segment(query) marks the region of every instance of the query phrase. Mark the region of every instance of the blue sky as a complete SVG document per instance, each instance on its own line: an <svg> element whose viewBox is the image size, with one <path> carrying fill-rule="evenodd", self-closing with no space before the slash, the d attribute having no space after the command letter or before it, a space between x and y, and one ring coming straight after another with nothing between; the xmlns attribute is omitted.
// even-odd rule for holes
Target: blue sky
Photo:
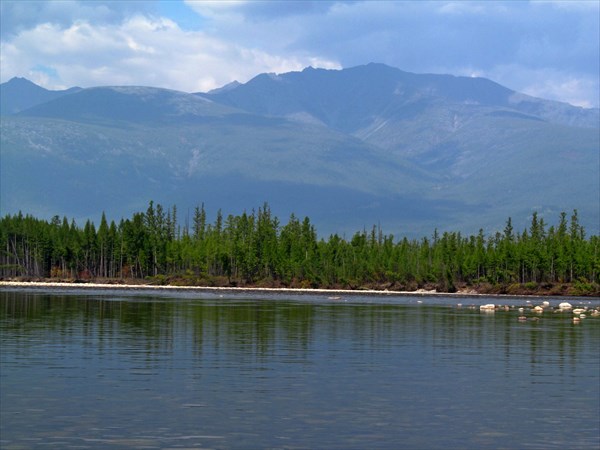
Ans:
<svg viewBox="0 0 600 450"><path fill-rule="evenodd" d="M374 62L381 62L407 71L486 77L515 90L539 97L563 101L585 107L598 107L600 102L600 1L431 1L357 1L347 2L325 1L121 1L47 1L1 0L1 22L0 82L4 82L15 76L25 77L49 89L106 85L149 85L191 92L206 91L236 80L243 82L262 72L289 72L309 66L336 69Z"/></svg>

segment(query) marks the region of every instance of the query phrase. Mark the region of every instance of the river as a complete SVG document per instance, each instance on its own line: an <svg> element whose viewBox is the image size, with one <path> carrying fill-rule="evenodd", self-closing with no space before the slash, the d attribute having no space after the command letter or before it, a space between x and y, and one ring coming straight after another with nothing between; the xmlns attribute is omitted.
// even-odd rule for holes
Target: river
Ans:
<svg viewBox="0 0 600 450"><path fill-rule="evenodd" d="M29 448L138 448L353 449L376 448L403 449L598 449L600 445L600 317L590 315L591 309L600 306L599 299L567 299L573 306L590 308L579 323L573 323L573 312L554 312L564 298L547 299L551 304L540 314L530 309L542 299L479 297L349 295L164 291L40 289L7 289L0 289L0 446L3 450ZM485 313L478 306L488 303L508 305L508 309Z"/></svg>

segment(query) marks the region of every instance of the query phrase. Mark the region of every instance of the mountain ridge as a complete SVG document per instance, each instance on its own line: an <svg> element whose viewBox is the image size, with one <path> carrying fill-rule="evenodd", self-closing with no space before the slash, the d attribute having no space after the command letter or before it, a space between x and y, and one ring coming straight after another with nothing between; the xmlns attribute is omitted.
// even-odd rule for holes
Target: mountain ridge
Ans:
<svg viewBox="0 0 600 450"><path fill-rule="evenodd" d="M507 217L514 217L515 225L526 222L533 210L554 218L561 211L579 210L586 226L595 234L600 227L598 183L598 112L526 96L486 79L429 74L412 74L379 63L342 70L309 69L283 74L260 74L246 83L233 83L207 93L190 93L151 87L119 86L78 89L2 117L2 152L0 206L1 213L46 211L82 218L104 210L125 218L152 200L186 209L204 202L238 211L268 202L283 217L290 212L315 218L322 232L347 232L380 223L388 232L406 234L419 230L448 229L476 232L478 228L500 227ZM37 176L43 183L26 183Z"/></svg>
<svg viewBox="0 0 600 450"><path fill-rule="evenodd" d="M233 106L255 112L277 115L299 111L297 110L320 94L320 101L336 95L350 100L356 98L357 91L368 90L369 97L376 100L376 104L362 102L360 107L379 106L390 106L390 93L398 95L405 90L412 93L413 98L403 98L402 101L416 102L434 93L449 100L486 106L499 106L538 116L547 120L554 119L554 123L558 123L573 126L599 127L600 108L585 109L565 103L540 99L516 92L486 78L431 74L414 74L379 63L371 63L366 65L340 70L307 68L300 72L291 72L279 75L269 74L259 74L246 83L237 85L232 89L204 94L199 94ZM562 118L545 111L554 107L568 112L569 118ZM278 104L270 98L259 94L266 89L277 94ZM322 90L324 82L329 92L309 92L316 86ZM251 100L254 106L249 106L249 100L245 97L246 91L255 93ZM354 77L351 84L342 85L343 78ZM294 96L293 92L303 92L301 97ZM578 119L576 113L580 113L583 117ZM369 82L365 82L365 76L369 76ZM343 85L346 90L336 89ZM469 88L466 96L465 85Z"/></svg>

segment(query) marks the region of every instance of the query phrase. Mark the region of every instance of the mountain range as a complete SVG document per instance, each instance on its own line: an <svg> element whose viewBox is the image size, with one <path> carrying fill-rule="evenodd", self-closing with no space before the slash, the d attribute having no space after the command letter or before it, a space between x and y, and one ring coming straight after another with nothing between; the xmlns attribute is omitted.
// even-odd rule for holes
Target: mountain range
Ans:
<svg viewBox="0 0 600 450"><path fill-rule="evenodd" d="M210 213L222 208L225 214L258 208L266 201L283 221L287 215L309 216L321 234L350 233L379 224L386 233L424 237L436 229L469 232L501 230L509 216L517 226L526 227L534 210L548 222L555 223L560 212L577 209L583 226L592 234L600 232L600 111L523 95L484 78L409 73L378 63L341 70L308 69L282 74L260 74L246 83L233 83L208 93L187 93L151 87L119 86L49 91L18 77L1 85L0 212L4 214L20 211L42 217L63 216L97 220L102 211L116 220L146 209L149 200L178 207L180 225L185 225L194 206L204 203Z"/></svg>

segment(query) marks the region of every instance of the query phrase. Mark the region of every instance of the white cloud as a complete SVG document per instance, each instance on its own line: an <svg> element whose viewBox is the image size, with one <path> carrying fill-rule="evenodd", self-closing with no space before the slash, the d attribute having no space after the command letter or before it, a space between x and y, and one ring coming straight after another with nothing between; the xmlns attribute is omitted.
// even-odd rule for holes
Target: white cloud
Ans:
<svg viewBox="0 0 600 450"><path fill-rule="evenodd" d="M523 88L523 92L532 96L548 99L552 99L561 101L565 101L573 105L586 108L590 108L594 106L590 100L589 93L595 90L594 81L589 79L580 79L567 75L563 75L558 77L543 79L540 83L532 84Z"/></svg>
<svg viewBox="0 0 600 450"><path fill-rule="evenodd" d="M239 8L247 2L243 0L185 0L186 4L199 14L204 16L216 18L216 17L223 16L231 17L233 15L238 15Z"/></svg>
<svg viewBox="0 0 600 450"><path fill-rule="evenodd" d="M571 73L553 68L548 68L533 69L522 66L512 65L499 65L482 75L500 82L507 87L528 95L540 98L565 102L585 108L598 107L597 99L600 99L600 94L597 79L583 75L575 76Z"/></svg>
<svg viewBox="0 0 600 450"><path fill-rule="evenodd" d="M530 0L532 5L535 6L544 7L549 5L557 9L562 10L567 10L584 11L588 12L590 11L594 11L598 12L600 9L600 2L592 0Z"/></svg>
<svg viewBox="0 0 600 450"><path fill-rule="evenodd" d="M59 88L76 85L83 86L117 84L158 86L191 92L211 90L236 79L243 82L262 72L284 72L301 69L309 65L330 68L340 66L334 61L310 55L296 55L284 56L222 40L203 32L181 30L172 20L136 15L118 24L95 25L86 21L77 21L64 29L57 24L45 23L28 30L21 31L12 39L3 41L1 45L2 62L1 77L3 82L14 76L34 75L35 81L48 88ZM34 69L40 66L51 68L54 77Z"/></svg>
<svg viewBox="0 0 600 450"><path fill-rule="evenodd" d="M472 1L468 2L464 1L451 1L449 2L440 2L438 7L437 12L443 14L486 14L491 3L485 4L478 2Z"/></svg>
<svg viewBox="0 0 600 450"><path fill-rule="evenodd" d="M125 2L37 2L2 0L1 81L33 73L45 87L106 84L147 84L187 91L209 90L235 80L243 82L260 73L299 70L308 65L327 68L349 67L370 62L382 62L407 71L488 77L515 90L578 104L598 106L599 39L600 33L599 2L468 2L458 1L408 2L371 1L341 2L315 1L247 1Z"/></svg>
<svg viewBox="0 0 600 450"><path fill-rule="evenodd" d="M51 23L65 28L77 21L85 21L97 24L117 23L134 14L148 14L155 9L153 2L137 0L101 1L75 1L7 0L1 0L0 5L0 17L2 24L0 31L3 39L13 36L24 30L30 29L41 23Z"/></svg>

